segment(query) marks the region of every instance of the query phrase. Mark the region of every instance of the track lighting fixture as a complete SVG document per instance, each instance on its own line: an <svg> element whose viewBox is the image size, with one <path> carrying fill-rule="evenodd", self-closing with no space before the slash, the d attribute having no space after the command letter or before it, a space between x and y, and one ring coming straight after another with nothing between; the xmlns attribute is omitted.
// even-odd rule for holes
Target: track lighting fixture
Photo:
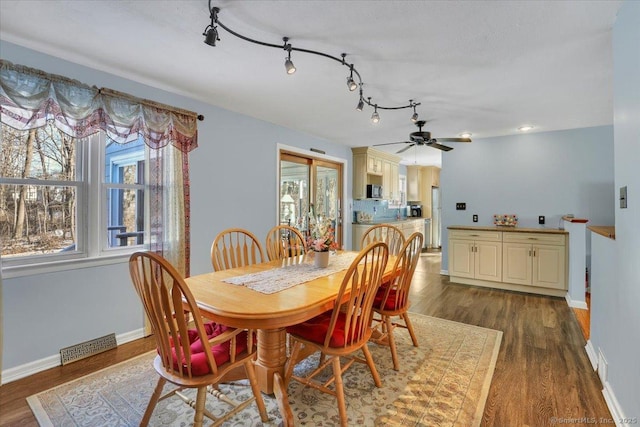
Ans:
<svg viewBox="0 0 640 427"><path fill-rule="evenodd" d="M292 48L290 44L288 44L288 37L283 37L284 45L283 49L284 48L288 53L287 59L286 57L285 60L285 68L288 75L292 74L296 72L296 68L291 60L291 50Z"/></svg>
<svg viewBox="0 0 640 427"><path fill-rule="evenodd" d="M418 114L416 111L416 105L418 104L413 103L413 100L409 100L409 103L412 107L413 105L413 115L412 115L410 120L415 123L416 122L418 121Z"/></svg>
<svg viewBox="0 0 640 427"><path fill-rule="evenodd" d="M351 68L351 73L349 77L347 79L347 84L349 91L353 91L357 89L359 87L358 86L354 80L353 77L353 65L351 65L350 70Z"/></svg>
<svg viewBox="0 0 640 427"><path fill-rule="evenodd" d="M356 110L363 111L365 104L375 109L371 117L372 123L378 123L380 119L378 109L385 110L398 110L408 108L413 108L413 115L410 119L414 122L418 120L418 115L415 108L421 103L416 103L411 100L408 105L392 106L385 106L372 102L370 97L365 98L363 95L363 81L361 76L353 64L349 64L346 60L346 53L342 53L340 58L331 55L323 52L308 49L293 47L289 42L289 37L283 37L284 44L277 44L265 42L247 37L234 31L226 26L218 20L219 7L212 7L212 0L209 0L209 9L211 22L205 29L203 33L205 37L205 43L211 46L215 47L216 41L220 40L218 34L217 25L231 34L246 41L263 46L274 48L283 49L288 53L285 59L285 67L287 74L292 74L296 72L296 68L291 59L291 52L294 51L302 52L319 56L336 61L349 68L350 73L347 79L347 84L349 91L354 91L360 87L359 95L359 99Z"/></svg>
<svg viewBox="0 0 640 427"><path fill-rule="evenodd" d="M372 123L376 124L379 123L380 119L380 117L377 111L378 106L376 103L374 106L374 112L371 117L371 119Z"/></svg>
<svg viewBox="0 0 640 427"><path fill-rule="evenodd" d="M360 85L360 94L359 101L356 108L357 111L362 111L364 107L364 101L363 96L362 85Z"/></svg>
<svg viewBox="0 0 640 427"><path fill-rule="evenodd" d="M220 40L218 35L217 28L215 24L217 21L217 16L218 8L210 8L210 13L211 23L204 29L203 35L205 35L205 40L204 42L208 45L215 47L215 43Z"/></svg>

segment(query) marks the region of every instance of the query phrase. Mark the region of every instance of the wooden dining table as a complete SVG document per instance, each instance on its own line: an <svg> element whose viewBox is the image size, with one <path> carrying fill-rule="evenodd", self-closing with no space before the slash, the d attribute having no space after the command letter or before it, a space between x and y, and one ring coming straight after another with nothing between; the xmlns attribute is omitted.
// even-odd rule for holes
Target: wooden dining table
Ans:
<svg viewBox="0 0 640 427"><path fill-rule="evenodd" d="M185 280L201 311L202 316L231 327L253 329L257 329L257 351L256 370L261 390L271 395L274 390L274 373L283 375L287 356L285 327L303 322L332 308L346 272L346 268L332 274L314 279L271 294L262 293L242 285L226 283L224 279L272 269L284 268L289 265L305 261L302 256L192 276ZM382 282L391 279L394 257L390 255Z"/></svg>

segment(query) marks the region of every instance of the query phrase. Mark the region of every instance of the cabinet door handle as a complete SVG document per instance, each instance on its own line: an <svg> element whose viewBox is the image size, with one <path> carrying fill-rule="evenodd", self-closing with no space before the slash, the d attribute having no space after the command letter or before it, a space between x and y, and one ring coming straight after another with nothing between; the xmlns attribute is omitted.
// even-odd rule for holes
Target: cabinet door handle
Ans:
<svg viewBox="0 0 640 427"><path fill-rule="evenodd" d="M533 251L529 250L528 254L531 258L532 254L532 252Z"/></svg>
<svg viewBox="0 0 640 427"><path fill-rule="evenodd" d="M528 240L538 240L538 238L530 237L529 236Z"/></svg>

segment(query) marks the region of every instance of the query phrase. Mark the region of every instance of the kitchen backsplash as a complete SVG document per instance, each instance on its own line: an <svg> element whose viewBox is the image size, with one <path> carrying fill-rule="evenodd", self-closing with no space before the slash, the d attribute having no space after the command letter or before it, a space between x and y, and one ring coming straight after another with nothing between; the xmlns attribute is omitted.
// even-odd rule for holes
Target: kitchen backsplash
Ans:
<svg viewBox="0 0 640 427"><path fill-rule="evenodd" d="M387 200L353 200L353 222L358 222L357 217L358 212L362 212L366 216L370 217L372 221L390 221L399 219L406 219L407 215L407 207L394 208L390 208Z"/></svg>

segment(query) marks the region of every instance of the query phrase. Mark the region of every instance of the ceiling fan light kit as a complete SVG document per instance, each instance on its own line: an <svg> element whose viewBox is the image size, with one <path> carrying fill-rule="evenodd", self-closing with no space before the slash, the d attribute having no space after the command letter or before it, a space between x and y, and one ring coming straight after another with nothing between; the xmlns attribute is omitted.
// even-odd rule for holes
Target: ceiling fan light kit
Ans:
<svg viewBox="0 0 640 427"><path fill-rule="evenodd" d="M346 62L346 53L342 53L340 58L331 55L323 52L308 49L293 47L289 42L289 37L283 37L284 44L274 44L250 38L239 33L229 28L219 21L218 16L220 9L219 7L212 7L212 0L208 0L210 21L203 33L205 37L204 43L215 48L216 42L220 40L217 28L218 26L233 35L246 41L263 46L280 49L284 49L287 53L285 60L285 67L286 73L290 75L296 72L296 68L291 60L291 51L297 51L324 57L339 62L340 64L349 68L350 74L347 78L347 84L348 90L352 92L360 87L360 95L356 110L361 112L364 108L365 104L375 109L370 119L373 123L377 123L381 120L377 109L384 110L397 110L411 108L413 109L412 121L417 121L418 115L416 111L416 107L422 104L410 100L408 105L392 106L386 106L380 105L376 102L372 102L370 97L365 98L363 95L363 82L360 74L352 63L350 64Z"/></svg>

